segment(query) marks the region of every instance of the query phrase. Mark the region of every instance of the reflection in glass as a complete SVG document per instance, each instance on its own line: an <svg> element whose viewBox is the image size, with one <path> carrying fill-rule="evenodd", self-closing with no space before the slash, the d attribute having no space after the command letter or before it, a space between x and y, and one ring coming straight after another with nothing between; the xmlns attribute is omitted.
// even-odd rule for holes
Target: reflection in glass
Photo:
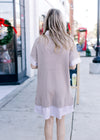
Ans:
<svg viewBox="0 0 100 140"><path fill-rule="evenodd" d="M18 73L20 73L25 70L25 26L24 23L25 25L24 21L25 23L24 15L24 6L20 5L16 3L16 20L17 34L17 51L18 65Z"/></svg>
<svg viewBox="0 0 100 140"><path fill-rule="evenodd" d="M0 2L12 2L12 0L0 0Z"/></svg>
<svg viewBox="0 0 100 140"><path fill-rule="evenodd" d="M20 28L20 5L18 4L16 4L16 28Z"/></svg>
<svg viewBox="0 0 100 140"><path fill-rule="evenodd" d="M16 3L20 4L20 0L15 0Z"/></svg>
<svg viewBox="0 0 100 140"><path fill-rule="evenodd" d="M0 3L0 18L5 18L3 19L9 20L9 21L13 27L13 4L11 3Z"/></svg>
<svg viewBox="0 0 100 140"><path fill-rule="evenodd" d="M41 15L41 17L39 19L39 30L40 36L43 32L44 23L45 19L45 15Z"/></svg>
<svg viewBox="0 0 100 140"><path fill-rule="evenodd" d="M24 6L24 0L20 0L20 4Z"/></svg>
<svg viewBox="0 0 100 140"><path fill-rule="evenodd" d="M24 9L25 11L24 6L21 6L21 29L22 43L22 68L24 72L25 68L25 18L23 17L25 17L24 13L25 15Z"/></svg>
<svg viewBox="0 0 100 140"><path fill-rule="evenodd" d="M18 68L18 73L21 73L22 69L22 47L21 34L21 28L17 28L18 33L17 36L17 54Z"/></svg>
<svg viewBox="0 0 100 140"><path fill-rule="evenodd" d="M17 35L17 54L18 68L18 73L21 73L22 71L22 46L21 33L21 26L20 21L21 23L20 18L20 5L16 3L16 21Z"/></svg>
<svg viewBox="0 0 100 140"><path fill-rule="evenodd" d="M24 8L25 7L21 6L21 27L24 27Z"/></svg>
<svg viewBox="0 0 100 140"><path fill-rule="evenodd" d="M1 45L0 48L0 72L1 76L3 74L15 74L15 66L14 51L14 39L12 39L10 43L5 45ZM0 17L5 19L8 20L9 20L9 21L13 26L13 4L11 3L0 3ZM7 35L7 27L6 27L2 25L0 28L0 39L1 39L5 38L3 37Z"/></svg>
<svg viewBox="0 0 100 140"><path fill-rule="evenodd" d="M22 35L22 58L23 66L23 70L25 70L25 32L24 28L21 29Z"/></svg>
<svg viewBox="0 0 100 140"><path fill-rule="evenodd" d="M15 68L16 68L18 69L18 76L24 73L25 73L25 17L24 8L25 10L24 4L24 0L0 0L0 18L4 18L4 19L9 21L13 27L14 25L14 14L13 16L14 11L12 10L15 10L15 22L17 33L15 39L13 35L13 37L10 43L5 45L0 46L0 74L3 75L17 74L16 72L15 74ZM0 27L0 39L4 39L2 38L7 35L7 27L6 27L2 25L2 27ZM15 66L15 60L17 60L17 64L16 67ZM13 7L13 2L15 2L15 7ZM17 57L16 59L15 53L16 51Z"/></svg>

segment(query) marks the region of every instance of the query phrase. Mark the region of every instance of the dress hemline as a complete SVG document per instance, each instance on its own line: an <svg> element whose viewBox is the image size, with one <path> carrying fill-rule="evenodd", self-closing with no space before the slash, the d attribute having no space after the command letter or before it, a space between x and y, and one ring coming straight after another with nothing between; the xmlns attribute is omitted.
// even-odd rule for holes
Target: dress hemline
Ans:
<svg viewBox="0 0 100 140"><path fill-rule="evenodd" d="M34 112L35 112L41 115L45 120L50 118L50 116L53 116L59 119L61 119L63 115L66 115L70 113L74 112L73 104L72 106L67 106L59 108L58 108L54 106L45 107L41 106L35 104L34 107Z"/></svg>

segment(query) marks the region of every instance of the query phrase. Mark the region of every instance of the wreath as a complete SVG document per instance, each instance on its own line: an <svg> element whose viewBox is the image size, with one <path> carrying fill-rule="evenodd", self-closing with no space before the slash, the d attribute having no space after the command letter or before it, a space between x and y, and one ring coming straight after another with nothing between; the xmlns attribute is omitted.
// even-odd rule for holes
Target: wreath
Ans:
<svg viewBox="0 0 100 140"><path fill-rule="evenodd" d="M3 37L5 38L1 39L0 40L0 45L4 45L9 43L12 39L13 35L13 30L14 30L16 34L17 32L15 28L11 26L11 23L7 20L2 19L4 18L0 18L0 27L2 27L2 25L6 27L7 27L7 35Z"/></svg>

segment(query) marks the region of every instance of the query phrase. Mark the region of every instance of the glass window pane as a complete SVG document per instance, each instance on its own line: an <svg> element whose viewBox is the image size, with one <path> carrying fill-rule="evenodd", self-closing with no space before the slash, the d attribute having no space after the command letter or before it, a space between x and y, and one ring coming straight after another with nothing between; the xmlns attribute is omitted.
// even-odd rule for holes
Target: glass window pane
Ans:
<svg viewBox="0 0 100 140"><path fill-rule="evenodd" d="M0 2L12 2L12 0L0 0Z"/></svg>
<svg viewBox="0 0 100 140"><path fill-rule="evenodd" d="M20 0L21 5L25 6L24 5L24 0Z"/></svg>
<svg viewBox="0 0 100 140"><path fill-rule="evenodd" d="M12 37L12 41L11 39L10 43L3 45L0 46L0 74L15 74L15 66L14 51L14 40ZM5 19L8 20L9 20L9 21L13 26L13 3L0 3L0 17ZM7 27L3 26L1 26L0 29L0 39L1 39L5 38L3 37L7 35Z"/></svg>
<svg viewBox="0 0 100 140"><path fill-rule="evenodd" d="M14 46L14 41L12 38L12 40L9 44L0 46L0 74L15 74L15 64L14 53L14 49L12 48L14 48L13 44Z"/></svg>
<svg viewBox="0 0 100 140"><path fill-rule="evenodd" d="M25 27L24 23L25 25L24 20L24 7L18 4L16 4L16 20L17 34L17 51L18 65L18 73L21 73L24 69L25 71L25 30L24 27Z"/></svg>
<svg viewBox="0 0 100 140"><path fill-rule="evenodd" d="M18 67L18 72L19 74L22 70L22 47L21 34L21 28L17 28L17 53Z"/></svg>
<svg viewBox="0 0 100 140"><path fill-rule="evenodd" d="M9 20L9 21L13 26L13 4L11 3L0 3L0 18L5 18L3 19Z"/></svg>
<svg viewBox="0 0 100 140"><path fill-rule="evenodd" d="M22 5L23 7L24 3L24 0L15 0L16 3Z"/></svg>
<svg viewBox="0 0 100 140"><path fill-rule="evenodd" d="M25 29L23 28L21 29L22 35L22 60L23 70L25 70Z"/></svg>
<svg viewBox="0 0 100 140"><path fill-rule="evenodd" d="M22 27L26 26L24 24L24 8L25 7L21 6L21 27Z"/></svg>
<svg viewBox="0 0 100 140"><path fill-rule="evenodd" d="M16 3L16 22L17 36L17 54L18 68L18 73L21 73L22 71L22 46L21 35L21 31L20 18L20 5Z"/></svg>
<svg viewBox="0 0 100 140"><path fill-rule="evenodd" d="M15 1L18 5L20 2L20 0L15 0Z"/></svg>
<svg viewBox="0 0 100 140"><path fill-rule="evenodd" d="M16 4L16 28L20 28L20 5Z"/></svg>

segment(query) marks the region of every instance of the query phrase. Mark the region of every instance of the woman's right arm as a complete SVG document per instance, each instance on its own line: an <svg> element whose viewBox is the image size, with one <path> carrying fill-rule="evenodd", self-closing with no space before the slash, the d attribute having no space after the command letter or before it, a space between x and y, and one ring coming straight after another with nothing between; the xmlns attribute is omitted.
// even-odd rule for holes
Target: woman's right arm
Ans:
<svg viewBox="0 0 100 140"><path fill-rule="evenodd" d="M76 64L75 66L71 66L68 68L74 70L76 68Z"/></svg>
<svg viewBox="0 0 100 140"><path fill-rule="evenodd" d="M81 61L79 53L77 50L76 46L74 42L75 41L71 42L70 46L71 44L71 49L73 46L73 50L70 49L69 54L69 69L75 69L77 64L79 64Z"/></svg>

